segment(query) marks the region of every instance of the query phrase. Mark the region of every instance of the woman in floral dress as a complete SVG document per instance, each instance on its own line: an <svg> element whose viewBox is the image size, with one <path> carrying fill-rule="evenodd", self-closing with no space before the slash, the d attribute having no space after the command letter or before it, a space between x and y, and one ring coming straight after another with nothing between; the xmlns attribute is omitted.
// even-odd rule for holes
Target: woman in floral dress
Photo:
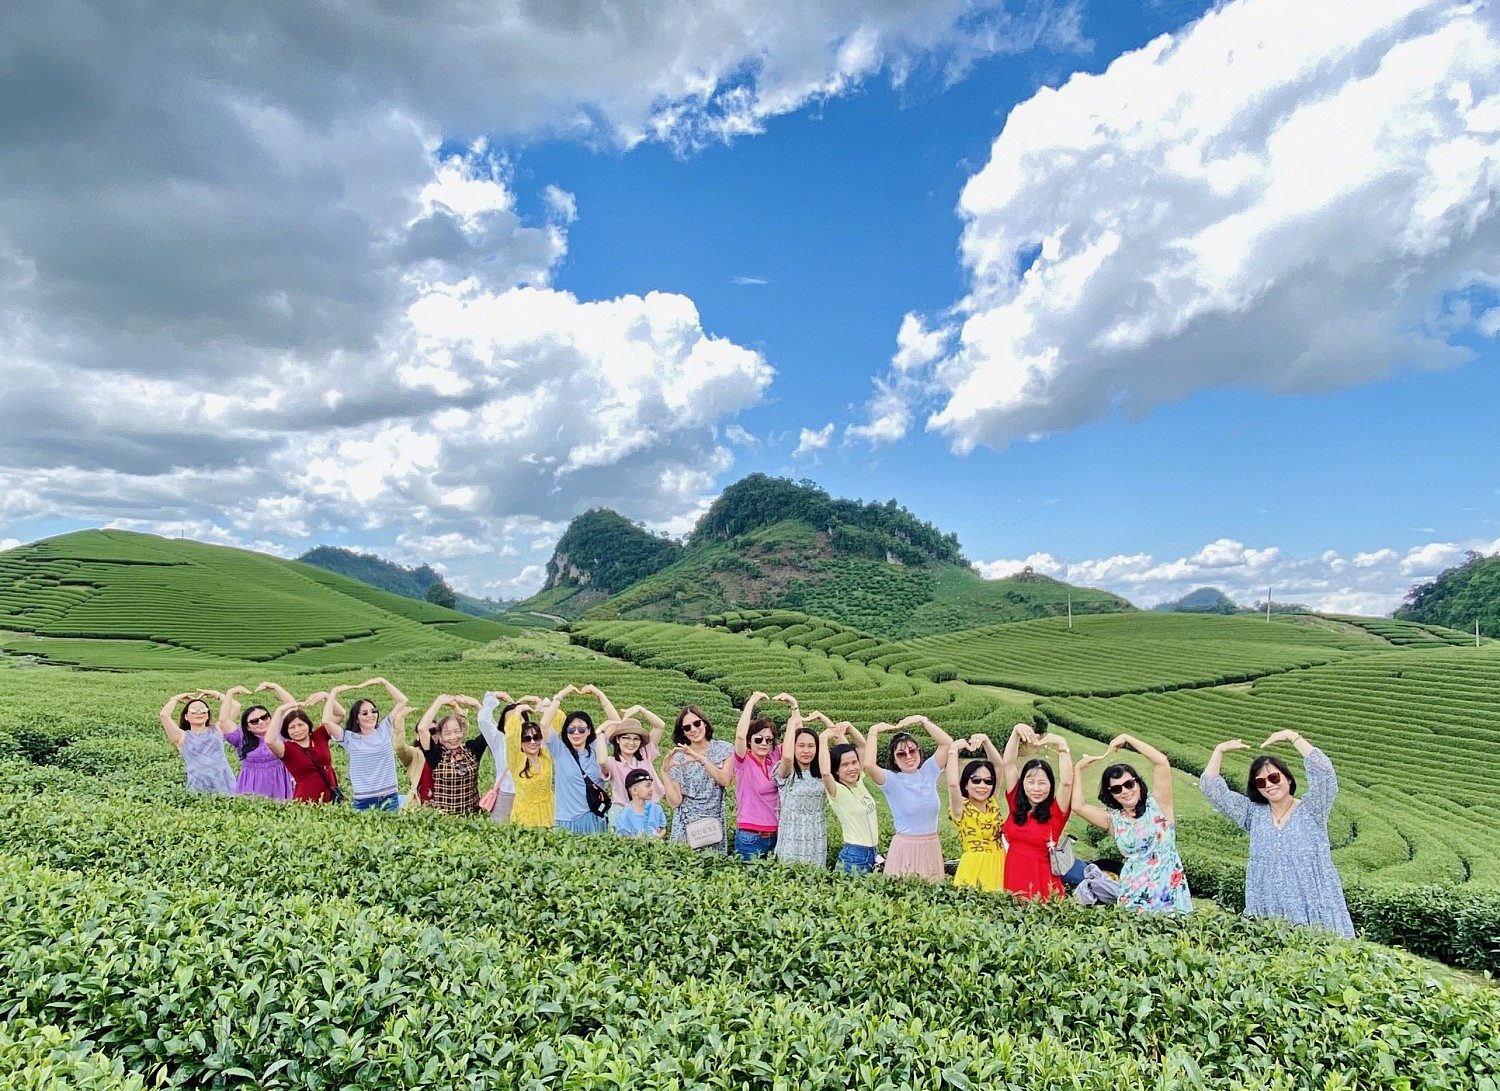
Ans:
<svg viewBox="0 0 1500 1091"><path fill-rule="evenodd" d="M732 761L735 749L729 742L712 739L713 727L697 706L688 706L679 713L673 731L674 746L665 758L662 780L666 800L672 809L670 841L687 843L687 824L700 819L710 818L718 820L720 837L716 842L700 846L700 851L727 852L727 841L723 835L725 790L733 779Z"/></svg>
<svg viewBox="0 0 1500 1091"><path fill-rule="evenodd" d="M1182 914L1191 913L1191 898L1176 843L1170 762L1162 752L1126 733L1113 738L1104 754L1081 758L1076 767L1078 771L1128 746L1151 763L1153 780L1150 793L1133 766L1125 763L1110 764L1101 775L1098 797L1103 808L1083 802L1083 778L1075 775L1072 810L1094 826L1111 831L1124 860L1120 876L1120 906L1138 911Z"/></svg>

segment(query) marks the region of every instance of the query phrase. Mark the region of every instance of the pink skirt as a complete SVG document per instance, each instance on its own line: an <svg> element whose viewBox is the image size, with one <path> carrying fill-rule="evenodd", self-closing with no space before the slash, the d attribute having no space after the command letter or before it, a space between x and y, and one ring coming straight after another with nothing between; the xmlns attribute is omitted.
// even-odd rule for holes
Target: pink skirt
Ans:
<svg viewBox="0 0 1500 1091"><path fill-rule="evenodd" d="M884 866L884 873L893 876L916 875L935 883L942 883L945 873L941 843L938 833L924 835L894 834L889 846Z"/></svg>

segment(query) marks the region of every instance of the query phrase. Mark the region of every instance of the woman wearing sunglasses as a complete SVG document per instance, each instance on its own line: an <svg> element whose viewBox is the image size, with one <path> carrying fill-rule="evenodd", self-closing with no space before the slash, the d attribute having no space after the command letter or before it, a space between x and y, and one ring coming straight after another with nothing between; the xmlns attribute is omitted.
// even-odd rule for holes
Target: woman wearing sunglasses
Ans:
<svg viewBox="0 0 1500 1091"><path fill-rule="evenodd" d="M734 838L734 850L737 856L746 861L768 856L776 850L779 823L779 793L773 774L782 759L783 748L776 744L776 724L771 718L754 714L760 701L773 699L758 690L749 696L741 713L736 729L733 764L735 783L737 829ZM796 700L780 693L774 700L787 702L796 714Z"/></svg>
<svg viewBox="0 0 1500 1091"><path fill-rule="evenodd" d="M1094 826L1111 832L1122 855L1119 905L1142 912L1191 913L1191 899L1176 842L1170 762L1162 752L1126 733L1112 740L1104 754L1081 757L1076 764L1072 796L1072 811ZM1151 793L1131 764L1111 763L1101 774L1098 797L1104 808L1085 803L1083 769L1125 747L1133 749L1153 765Z"/></svg>
<svg viewBox="0 0 1500 1091"><path fill-rule="evenodd" d="M238 697L250 695L251 690L242 686L234 686L225 691L219 708L219 729L236 752L240 763L236 786L236 795L256 795L284 802L292 797L292 779L283 763L266 745L266 739L272 720L272 713L262 705L250 705L241 712ZM262 682L255 691L273 691L281 703L292 701L293 697L282 687L272 682ZM233 725L238 717L238 726Z"/></svg>
<svg viewBox="0 0 1500 1091"><path fill-rule="evenodd" d="M1260 754L1251 763L1245 795L1230 790L1220 771L1224 753L1251 749L1242 739L1229 740L1216 747L1200 778L1200 789L1211 805L1249 834L1250 842L1245 884L1245 915L1282 917L1294 923L1321 926L1347 938L1355 935L1339 877L1332 859L1327 826L1337 787L1336 775L1328 757L1293 729L1273 733L1260 749L1291 741L1302 756L1308 784L1304 797L1296 797L1297 782L1286 764L1276 755Z"/></svg>
<svg viewBox="0 0 1500 1091"><path fill-rule="evenodd" d="M547 733L543 741L553 760L555 810L555 826L574 833L585 834L603 833L606 829L608 787L600 764L599 739L592 719L587 712L576 710L565 714L561 730ZM619 720L618 711L598 687L591 685L580 688L569 684L548 702L541 715L542 724L549 725L566 697L573 694L588 695L599 701L608 719ZM606 802L602 813L591 807L590 788Z"/></svg>
<svg viewBox="0 0 1500 1091"><path fill-rule="evenodd" d="M666 757L661 778L667 803L672 807L670 841L692 845L698 851L724 853L728 850L724 831L724 808L725 790L734 778L732 766L734 747L726 741L713 739L713 727L698 706L687 706L678 713L673 730L673 747ZM689 825L697 831L694 838L689 838Z"/></svg>
<svg viewBox="0 0 1500 1091"><path fill-rule="evenodd" d="M940 804L936 789L937 783L947 762L952 738L925 716L913 715L896 724L876 723L866 737L863 758L865 770L872 781L885 792L895 831L888 850L884 870L887 875L916 875L935 883L941 883L945 874L944 861L938 831ZM934 755L925 759L915 737L904 728L921 724L938 745ZM890 768L882 768L878 762L879 735L886 730L897 730L890 747Z"/></svg>
<svg viewBox="0 0 1500 1091"><path fill-rule="evenodd" d="M509 816L509 824L531 828L553 828L555 812L553 759L543 743L549 729L536 722L534 709L542 703L537 696L525 696L501 708L499 720L504 737L505 764L514 788L514 798Z"/></svg>
<svg viewBox="0 0 1500 1091"><path fill-rule="evenodd" d="M1001 836L1005 815L998 803L996 788L1000 757L988 736L978 733L966 740L954 740L947 765L950 811L964 849L954 879L954 886L972 886L993 892L1002 886L1005 854ZM962 764L959 756L965 751L978 752L982 749L988 758Z"/></svg>
<svg viewBox="0 0 1500 1091"><path fill-rule="evenodd" d="M215 726L207 698L222 699L222 694L204 690L196 694L185 692L172 696L162 707L159 714L162 727L169 741L181 756L184 763L187 790L196 793L230 795L236 792L236 775L228 760L226 749L229 745L225 730L229 725L222 720ZM179 705L183 706L180 715L175 713Z"/></svg>

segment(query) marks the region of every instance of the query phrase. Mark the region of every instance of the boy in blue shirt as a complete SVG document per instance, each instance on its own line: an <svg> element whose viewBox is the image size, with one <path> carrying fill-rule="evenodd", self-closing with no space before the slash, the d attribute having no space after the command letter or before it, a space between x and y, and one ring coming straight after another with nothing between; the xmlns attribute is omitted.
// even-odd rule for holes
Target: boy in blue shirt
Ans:
<svg viewBox="0 0 1500 1091"><path fill-rule="evenodd" d="M650 771L643 769L631 770L624 781L628 802L614 817L614 831L622 836L659 839L666 835L666 817L662 806L651 799L654 787Z"/></svg>

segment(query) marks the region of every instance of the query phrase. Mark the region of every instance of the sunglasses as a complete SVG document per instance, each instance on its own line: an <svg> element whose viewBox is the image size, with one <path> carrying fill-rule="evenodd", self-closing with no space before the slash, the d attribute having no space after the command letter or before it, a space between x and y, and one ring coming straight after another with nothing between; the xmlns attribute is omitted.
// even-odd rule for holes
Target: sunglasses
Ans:
<svg viewBox="0 0 1500 1091"><path fill-rule="evenodd" d="M586 734L589 729L586 725L578 724L571 724L566 729L567 733L572 734Z"/></svg>
<svg viewBox="0 0 1500 1091"><path fill-rule="evenodd" d="M1111 795L1117 795L1127 789L1138 786L1138 782L1132 778L1121 782L1108 785L1107 789Z"/></svg>
<svg viewBox="0 0 1500 1091"><path fill-rule="evenodd" d="M270 717L269 714L260 714L262 715L250 717L247 721L248 725L255 726L269 721Z"/></svg>
<svg viewBox="0 0 1500 1091"><path fill-rule="evenodd" d="M540 742L542 738L541 733L522 733L521 738L521 742Z"/></svg>
<svg viewBox="0 0 1500 1091"><path fill-rule="evenodd" d="M702 727L706 726L705 721L701 720L684 720L682 726L685 730L697 727Z"/></svg>
<svg viewBox="0 0 1500 1091"><path fill-rule="evenodd" d="M916 747L903 747L893 751L894 755L898 757L909 756L920 756L920 750Z"/></svg>
<svg viewBox="0 0 1500 1091"><path fill-rule="evenodd" d="M1265 789L1265 787L1279 785L1283 780L1283 775L1279 772L1273 772L1260 776L1254 777L1254 783L1257 788Z"/></svg>
<svg viewBox="0 0 1500 1091"><path fill-rule="evenodd" d="M773 736L762 736L751 737L750 742L756 744L763 744L770 745L773 741Z"/></svg>
<svg viewBox="0 0 1500 1091"><path fill-rule="evenodd" d="M993 785L995 781L991 778L977 777L971 777L969 783L972 785Z"/></svg>

